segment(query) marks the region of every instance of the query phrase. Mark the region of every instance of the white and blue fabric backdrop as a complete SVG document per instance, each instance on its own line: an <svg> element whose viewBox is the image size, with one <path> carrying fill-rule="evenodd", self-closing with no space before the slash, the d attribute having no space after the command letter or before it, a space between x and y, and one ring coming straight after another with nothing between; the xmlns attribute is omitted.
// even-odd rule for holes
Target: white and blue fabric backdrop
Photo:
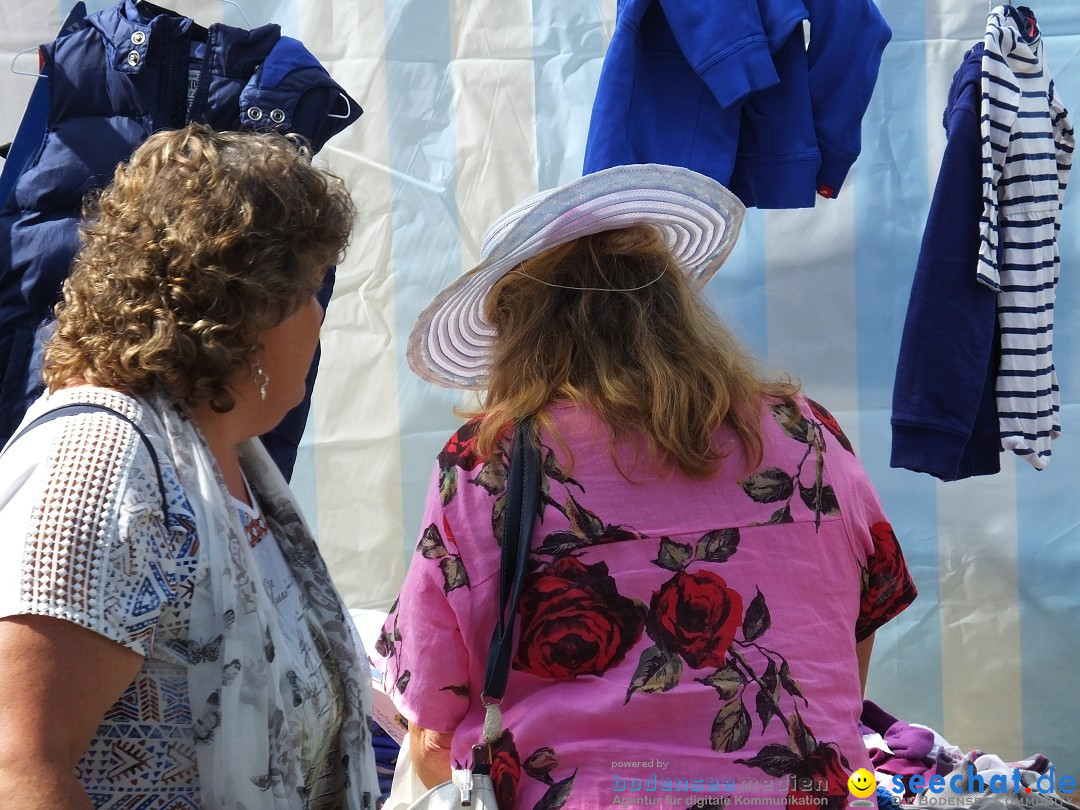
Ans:
<svg viewBox="0 0 1080 810"><path fill-rule="evenodd" d="M947 484L888 465L890 401L895 364L912 275L944 141L941 117L949 81L965 49L982 37L988 6L978 0L878 0L893 33L863 128L863 152L839 198L802 211L751 212L733 256L707 289L711 302L771 367L788 370L845 425L882 496L921 592L913 607L879 633L868 695L901 718L929 724L963 749L980 748L1013 759L1039 750L1053 758L1058 775L1080 776L1080 407L1080 188L1068 194L1061 234L1062 272L1058 290L1055 353L1062 390L1062 433L1045 472L1006 457L1001 475ZM294 480L346 599L352 607L387 607L397 593L418 530L423 496L434 456L457 422L451 411L461 395L421 383L404 365L405 338L416 315L436 291L475 262L481 237L489 222L519 198L579 176L592 99L615 14L615 0L239 0L252 25L274 22L306 43L367 111L357 124L330 142L317 159L348 180L361 211L327 316L323 359L312 415ZM11 140L34 81L6 70L15 53L51 38L74 0L2 0L0 18L0 142ZM1067 107L1080 109L1080 7L1075 0L1044 0L1033 7L1045 37L1047 60ZM244 24L235 6L216 0L173 0L171 7L199 21ZM37 67L32 53L14 62L19 71ZM91 13L108 4L89 0Z"/></svg>

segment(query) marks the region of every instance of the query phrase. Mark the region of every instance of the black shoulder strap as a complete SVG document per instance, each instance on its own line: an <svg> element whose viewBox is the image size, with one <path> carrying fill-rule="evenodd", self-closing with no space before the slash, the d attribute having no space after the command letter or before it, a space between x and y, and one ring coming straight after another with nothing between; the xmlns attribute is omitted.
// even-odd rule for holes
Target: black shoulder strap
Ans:
<svg viewBox="0 0 1080 810"><path fill-rule="evenodd" d="M539 449L532 440L531 419L522 419L516 425L507 479L500 570L500 603L498 619L489 650L483 693L484 698L491 702L500 702L505 692L509 672L515 622L530 547L534 524L538 511L540 488L540 460Z"/></svg>
<svg viewBox="0 0 1080 810"><path fill-rule="evenodd" d="M71 403L56 407L31 421L8 442L3 451L4 452L21 437L34 428L62 416L99 411L107 412L129 423L137 433L147 450L153 464L159 487L163 515L167 516L169 512L166 491L157 454L147 436L135 421L121 412L107 406L91 403Z"/></svg>

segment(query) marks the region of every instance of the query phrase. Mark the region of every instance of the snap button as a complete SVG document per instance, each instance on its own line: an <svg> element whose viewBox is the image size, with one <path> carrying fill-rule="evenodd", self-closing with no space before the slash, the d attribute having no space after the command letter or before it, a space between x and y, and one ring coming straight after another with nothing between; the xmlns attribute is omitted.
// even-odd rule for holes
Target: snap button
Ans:
<svg viewBox="0 0 1080 810"><path fill-rule="evenodd" d="M252 120L255 121L261 120L263 113L261 109L253 106L248 109L247 112L248 117Z"/></svg>
<svg viewBox="0 0 1080 810"><path fill-rule="evenodd" d="M133 50L128 53L126 61L129 65L133 67L138 65L141 57L137 51Z"/></svg>
<svg viewBox="0 0 1080 810"><path fill-rule="evenodd" d="M146 40L146 36L144 32L140 31L136 31L132 33L130 38L132 43L135 45L142 45Z"/></svg>
<svg viewBox="0 0 1080 810"><path fill-rule="evenodd" d="M279 124L285 120L285 113L280 109L274 109L270 112L269 116L272 121Z"/></svg>

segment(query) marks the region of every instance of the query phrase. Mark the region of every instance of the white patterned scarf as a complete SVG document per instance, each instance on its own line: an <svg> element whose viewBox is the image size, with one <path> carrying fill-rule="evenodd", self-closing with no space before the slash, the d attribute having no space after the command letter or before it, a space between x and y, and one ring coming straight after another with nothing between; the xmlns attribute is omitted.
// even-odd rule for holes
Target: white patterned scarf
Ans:
<svg viewBox="0 0 1080 810"><path fill-rule="evenodd" d="M370 737L371 710L369 673L360 641L284 479L257 439L239 446L242 467L266 514L281 532L272 532L302 592L309 622L298 630L302 645L322 658L337 706L336 717L322 720L337 726L323 746L305 737L295 705L295 673L303 670L299 659L305 652L283 642L271 596L248 573L257 570L240 520L209 448L191 418L169 398L156 394L145 397L151 421L155 421L194 513L200 552L208 560L209 588L197 588L191 609L190 632L195 647L214 650L208 655L194 656L188 671L190 701L195 725L202 806L230 810L362 810L373 807L379 792Z"/></svg>

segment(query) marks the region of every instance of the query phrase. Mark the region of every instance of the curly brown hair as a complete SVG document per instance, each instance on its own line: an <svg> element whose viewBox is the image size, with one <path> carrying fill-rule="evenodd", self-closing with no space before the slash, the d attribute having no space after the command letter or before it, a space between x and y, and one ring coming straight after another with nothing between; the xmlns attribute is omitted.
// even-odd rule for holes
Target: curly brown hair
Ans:
<svg viewBox="0 0 1080 810"><path fill-rule="evenodd" d="M57 327L46 348L44 375L50 391L81 381L139 395L158 388L191 405L206 402L222 413L235 406L228 382L257 362L259 333L280 322L319 289L327 266L339 260L349 238L356 210L341 179L311 164L310 150L300 140L275 133L223 132L197 124L151 135L115 173L111 184L84 204L81 247L56 309Z"/></svg>
<svg viewBox="0 0 1080 810"><path fill-rule="evenodd" d="M555 400L591 405L608 426L612 437L643 436L656 462L673 465L692 478L710 475L726 452L715 444L715 432L725 422L733 428L752 467L761 461L762 449L759 420L763 398L772 396L792 404L799 387L787 377L770 378L760 375L754 360L682 274L657 228L637 226L582 237L525 261L494 284L485 301L485 314L497 331L486 397L479 408L461 414L482 417L476 440L479 454L488 459L508 425L523 417L536 415L540 424L555 429L543 409Z"/></svg>

